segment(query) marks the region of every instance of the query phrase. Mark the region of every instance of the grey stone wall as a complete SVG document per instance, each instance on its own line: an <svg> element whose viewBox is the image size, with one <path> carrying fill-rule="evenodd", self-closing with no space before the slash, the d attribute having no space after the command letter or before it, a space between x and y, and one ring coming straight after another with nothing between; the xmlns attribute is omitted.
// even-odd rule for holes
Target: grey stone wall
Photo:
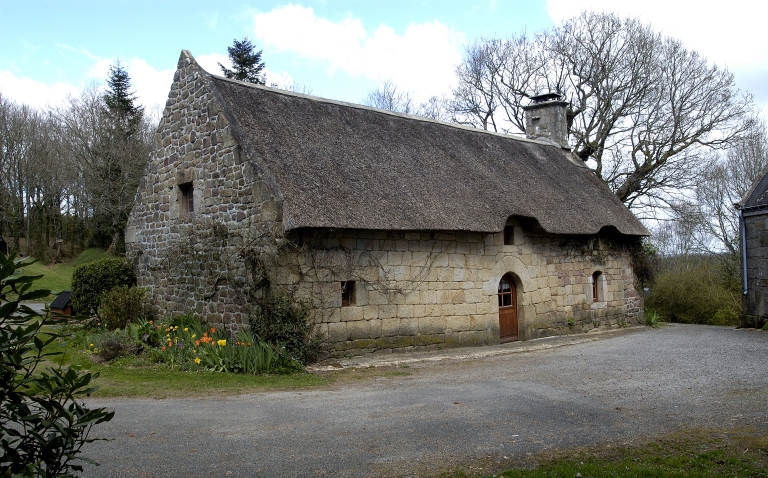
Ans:
<svg viewBox="0 0 768 478"><path fill-rule="evenodd" d="M151 311L155 316L192 312L202 315L210 322L236 329L247 323L249 285L252 280L241 257L244 246L281 233L281 206L274 202L271 192L255 173L251 164L243 161L227 120L212 92L205 75L193 60L182 53L155 140L155 150L151 156L127 225L126 240L127 255L136 267L139 285L151 291ZM194 198L194 214L185 214L182 206L180 184L193 184Z"/></svg>
<svg viewBox="0 0 768 478"><path fill-rule="evenodd" d="M743 326L754 326L761 327L768 319L768 211L749 215L744 218L746 227L747 277L747 286L748 292L746 296L742 296L742 316L741 321Z"/></svg>

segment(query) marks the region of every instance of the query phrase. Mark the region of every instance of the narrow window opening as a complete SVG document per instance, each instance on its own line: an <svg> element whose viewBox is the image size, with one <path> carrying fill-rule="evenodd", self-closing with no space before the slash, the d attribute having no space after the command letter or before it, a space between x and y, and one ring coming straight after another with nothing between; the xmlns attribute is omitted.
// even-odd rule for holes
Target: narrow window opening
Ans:
<svg viewBox="0 0 768 478"><path fill-rule="evenodd" d="M599 302L603 299L600 295L600 289L599 284L602 275L600 271L595 271L592 276L592 290L593 302Z"/></svg>
<svg viewBox="0 0 768 478"><path fill-rule="evenodd" d="M194 200L193 187L192 183L180 184L179 187L181 193L180 197L181 201L180 208L182 215L189 217L193 216L195 211L194 208Z"/></svg>
<svg viewBox="0 0 768 478"><path fill-rule="evenodd" d="M355 281L345 281L341 283L342 307L346 307L354 304L354 295Z"/></svg>
<svg viewBox="0 0 768 478"><path fill-rule="evenodd" d="M513 245L515 244L514 235L514 226L505 226L504 231L504 245Z"/></svg>

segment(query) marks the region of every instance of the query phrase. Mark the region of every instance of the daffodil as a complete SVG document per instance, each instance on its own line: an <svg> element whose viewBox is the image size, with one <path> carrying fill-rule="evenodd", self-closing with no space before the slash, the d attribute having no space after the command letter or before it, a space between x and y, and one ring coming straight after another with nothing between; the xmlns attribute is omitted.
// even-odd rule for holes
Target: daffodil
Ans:
<svg viewBox="0 0 768 478"><path fill-rule="evenodd" d="M194 360L195 365L196 364L200 364L201 363L201 359L198 357L197 356Z"/></svg>
<svg viewBox="0 0 768 478"><path fill-rule="evenodd" d="M188 327L186 327L182 330L184 330L184 332L188 332L189 331Z"/></svg>
<svg viewBox="0 0 768 478"><path fill-rule="evenodd" d="M92 343L88 345L90 346L88 347L94 347L94 344Z"/></svg>

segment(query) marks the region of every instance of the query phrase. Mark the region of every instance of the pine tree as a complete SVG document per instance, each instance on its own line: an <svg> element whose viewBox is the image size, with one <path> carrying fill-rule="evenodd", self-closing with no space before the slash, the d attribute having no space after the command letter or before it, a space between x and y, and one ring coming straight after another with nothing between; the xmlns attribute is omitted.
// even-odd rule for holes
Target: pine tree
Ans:
<svg viewBox="0 0 768 478"><path fill-rule="evenodd" d="M134 104L136 97L130 90L130 77L118 59L115 65L111 65L107 82L109 89L104 95L104 101L111 114L124 115L131 118L140 117L143 113L143 108Z"/></svg>
<svg viewBox="0 0 768 478"><path fill-rule="evenodd" d="M119 60L110 69L107 81L108 89L101 97L101 105L94 142L90 145L91 160L85 173L88 193L92 201L91 244L102 247L108 247L108 252L115 253L121 252L124 246L124 230L141 174L148 159L151 143L150 139L151 129L144 118L144 108L137 104L137 98L131 88L131 82L129 76Z"/></svg>
<svg viewBox="0 0 768 478"><path fill-rule="evenodd" d="M228 51L229 57L234 69L230 70L220 63L219 65L223 73L227 78L264 85L266 83L264 74L262 72L265 66L264 62L261 59L262 51L254 52L255 47L246 36L242 41L234 40L232 47L228 47Z"/></svg>

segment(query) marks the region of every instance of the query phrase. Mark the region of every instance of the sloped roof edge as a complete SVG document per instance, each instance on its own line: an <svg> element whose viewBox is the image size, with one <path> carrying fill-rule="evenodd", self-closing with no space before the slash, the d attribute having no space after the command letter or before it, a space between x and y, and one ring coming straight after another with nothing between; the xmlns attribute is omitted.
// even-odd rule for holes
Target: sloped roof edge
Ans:
<svg viewBox="0 0 768 478"><path fill-rule="evenodd" d="M761 172L757 180L753 183L748 191L742 199L736 206L738 209L749 210L768 208L768 165Z"/></svg>

